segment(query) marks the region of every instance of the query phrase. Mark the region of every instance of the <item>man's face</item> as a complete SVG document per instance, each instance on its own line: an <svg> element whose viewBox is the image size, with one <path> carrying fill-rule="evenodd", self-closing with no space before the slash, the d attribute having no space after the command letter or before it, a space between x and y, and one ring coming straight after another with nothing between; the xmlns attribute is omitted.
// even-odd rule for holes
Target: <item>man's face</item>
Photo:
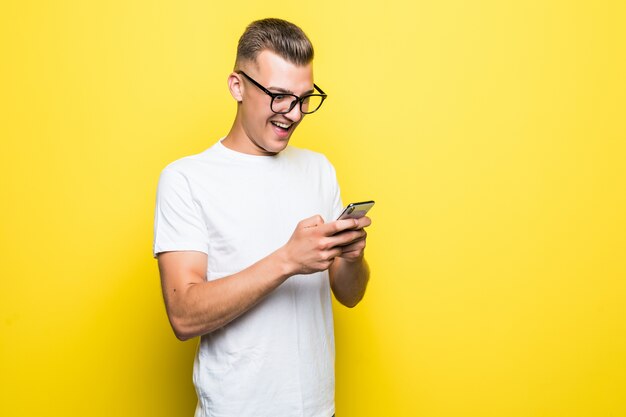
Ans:
<svg viewBox="0 0 626 417"><path fill-rule="evenodd" d="M240 145L245 147L244 152L259 155L270 155L278 153L286 147L293 132L303 118L298 103L288 114L277 114L272 111L270 105L272 98L256 86L242 75L240 75L242 86L242 98L239 110L241 127L246 136ZM240 69L272 93L287 93L301 96L313 92L313 75L311 63L303 66L299 66L292 64L270 51L263 51L258 55L256 63L245 63Z"/></svg>

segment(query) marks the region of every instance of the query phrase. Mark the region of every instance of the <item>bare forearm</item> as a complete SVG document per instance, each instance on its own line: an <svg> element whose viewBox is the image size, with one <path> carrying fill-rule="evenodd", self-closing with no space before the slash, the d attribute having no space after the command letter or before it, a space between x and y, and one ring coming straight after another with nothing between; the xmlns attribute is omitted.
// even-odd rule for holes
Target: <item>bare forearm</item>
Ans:
<svg viewBox="0 0 626 417"><path fill-rule="evenodd" d="M165 295L169 318L177 337L182 340L209 333L225 325L235 319L255 305L287 279L289 275L285 269L281 251L277 251L247 268L235 274L211 281L205 281L188 284L186 288L164 288Z"/></svg>
<svg viewBox="0 0 626 417"><path fill-rule="evenodd" d="M330 280L333 293L339 302L348 307L354 307L360 302L364 295L369 278L369 268L367 263L362 256L359 261L351 262L341 258L336 258L330 270Z"/></svg>
<svg viewBox="0 0 626 417"><path fill-rule="evenodd" d="M350 220L346 220L325 224L321 216L317 215L297 223L296 229L287 243L276 251L240 272L216 280L206 281L208 257L205 253L190 251L176 251L160 253L158 259L164 298L169 319L177 337L182 340L209 333L229 323L251 308L290 277L297 274L308 274L326 270L335 264L334 259L343 253L344 249L357 240L362 239L364 232L347 230L355 225ZM350 275L351 268L346 266L346 273Z"/></svg>

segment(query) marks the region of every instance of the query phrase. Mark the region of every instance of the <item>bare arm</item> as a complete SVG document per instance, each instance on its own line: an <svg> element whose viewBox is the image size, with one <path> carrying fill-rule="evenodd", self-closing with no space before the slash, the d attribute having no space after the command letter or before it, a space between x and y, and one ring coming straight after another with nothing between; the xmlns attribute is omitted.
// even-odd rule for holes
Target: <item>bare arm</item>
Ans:
<svg viewBox="0 0 626 417"><path fill-rule="evenodd" d="M288 278L280 253L274 253L238 273L212 281L206 281L207 255L201 252L185 251L177 251L158 254L158 261L164 298L169 319L176 336L180 339L184 340L213 331L228 323L249 309Z"/></svg>
<svg viewBox="0 0 626 417"><path fill-rule="evenodd" d="M320 216L314 216L299 223L289 241L281 248L247 268L235 274L212 281L206 281L207 255L201 252L185 251L164 252L158 255L158 260L164 298L169 319L176 336L182 340L208 333L225 325L251 308L291 276L298 274L308 274L328 269L336 257L342 254L341 246L348 244L361 236L362 232L352 231L336 234L354 226L354 222L350 220L324 224Z"/></svg>
<svg viewBox="0 0 626 417"><path fill-rule="evenodd" d="M363 229L371 224L371 220L367 217L363 217L356 222L355 229L364 232L361 237L347 245L342 247L342 254L335 259L329 270L331 288L336 299L344 305L351 308L357 305L364 296L369 278L369 268L367 263L364 258L364 252L367 234Z"/></svg>

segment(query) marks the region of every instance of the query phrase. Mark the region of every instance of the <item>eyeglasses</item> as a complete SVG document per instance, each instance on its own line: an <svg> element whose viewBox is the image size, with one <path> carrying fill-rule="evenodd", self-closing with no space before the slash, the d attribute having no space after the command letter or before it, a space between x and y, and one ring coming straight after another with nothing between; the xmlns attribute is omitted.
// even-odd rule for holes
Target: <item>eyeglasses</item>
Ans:
<svg viewBox="0 0 626 417"><path fill-rule="evenodd" d="M319 109L327 96L318 86L314 84L314 88L322 94L307 94L301 97L292 94L284 93L273 93L264 87L246 74L246 73L238 69L237 73L241 74L261 90L272 98L270 105L271 110L275 113L280 114L287 114L295 107L296 103L299 103L301 114L309 114L313 113Z"/></svg>

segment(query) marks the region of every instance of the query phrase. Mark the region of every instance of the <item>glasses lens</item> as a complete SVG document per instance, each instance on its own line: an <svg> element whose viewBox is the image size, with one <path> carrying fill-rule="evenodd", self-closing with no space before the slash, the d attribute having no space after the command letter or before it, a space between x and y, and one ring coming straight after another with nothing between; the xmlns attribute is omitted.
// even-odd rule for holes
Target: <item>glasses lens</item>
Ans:
<svg viewBox="0 0 626 417"><path fill-rule="evenodd" d="M278 113L288 113L292 109L295 104L297 97L293 95L287 95L278 95L274 97L271 104L271 108L273 112Z"/></svg>
<svg viewBox="0 0 626 417"><path fill-rule="evenodd" d="M324 98L320 95L311 95L306 97L302 102L301 109L302 113L310 113L315 112L321 105Z"/></svg>

